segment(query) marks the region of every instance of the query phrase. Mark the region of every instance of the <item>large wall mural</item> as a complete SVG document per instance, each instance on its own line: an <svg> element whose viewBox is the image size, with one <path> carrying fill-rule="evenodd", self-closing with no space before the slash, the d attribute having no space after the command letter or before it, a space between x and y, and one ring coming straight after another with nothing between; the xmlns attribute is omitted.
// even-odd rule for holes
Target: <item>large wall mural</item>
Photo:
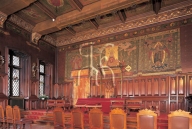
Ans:
<svg viewBox="0 0 192 129"><path fill-rule="evenodd" d="M100 90L100 95L105 94L106 98L108 93L114 93L114 88L117 84L117 80L129 77L141 75L146 75L171 74L181 69L180 54L180 33L179 29L173 29L175 30L170 30L156 33L123 40L107 43L101 44L97 44L94 42L90 42L81 44L78 49L67 51L66 52L65 75L65 79L73 79L73 98L74 104L78 98L86 98L91 95L90 86L99 86L97 87L106 92L102 94ZM101 78L110 79L110 84L109 88L105 83L105 88L99 83Z"/></svg>
<svg viewBox="0 0 192 129"><path fill-rule="evenodd" d="M107 73L105 69L111 72L111 77L115 78L116 72L115 70L121 67L123 72L124 77L129 76L134 76L141 74L143 75L172 73L178 70L180 70L181 66L180 61L180 33L179 29L175 29L161 32L128 39L104 44L86 43L82 44L79 49L68 51L66 52L65 75L65 79L72 79L72 71L79 71L86 69L90 69L90 76L95 77L92 79L98 79L98 75L101 68L102 74Z"/></svg>

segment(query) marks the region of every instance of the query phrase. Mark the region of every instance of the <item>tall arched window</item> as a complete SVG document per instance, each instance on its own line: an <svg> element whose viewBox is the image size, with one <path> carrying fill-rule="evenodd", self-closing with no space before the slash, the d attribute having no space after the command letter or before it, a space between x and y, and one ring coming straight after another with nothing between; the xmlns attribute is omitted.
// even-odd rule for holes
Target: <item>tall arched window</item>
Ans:
<svg viewBox="0 0 192 129"><path fill-rule="evenodd" d="M20 94L20 57L16 56L14 53L14 51L10 50L9 51L9 58L8 73L8 95L11 96L19 96Z"/></svg>
<svg viewBox="0 0 192 129"><path fill-rule="evenodd" d="M40 61L39 66L39 81L40 79L39 88L39 96L43 96L45 93L45 63Z"/></svg>

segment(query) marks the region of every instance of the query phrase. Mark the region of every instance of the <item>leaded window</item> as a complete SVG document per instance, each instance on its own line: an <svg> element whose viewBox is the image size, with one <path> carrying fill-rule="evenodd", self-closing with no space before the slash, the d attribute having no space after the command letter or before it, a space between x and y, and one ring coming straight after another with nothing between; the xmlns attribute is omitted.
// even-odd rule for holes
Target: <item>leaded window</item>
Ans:
<svg viewBox="0 0 192 129"><path fill-rule="evenodd" d="M40 81L39 88L39 95L42 96L44 95L45 91L45 64L42 62L40 62L39 65L39 83Z"/></svg>
<svg viewBox="0 0 192 129"><path fill-rule="evenodd" d="M20 92L20 57L16 56L12 50L10 50L9 53L9 58L8 62L9 60L8 75L8 95L11 96L18 96L20 95L19 90Z"/></svg>

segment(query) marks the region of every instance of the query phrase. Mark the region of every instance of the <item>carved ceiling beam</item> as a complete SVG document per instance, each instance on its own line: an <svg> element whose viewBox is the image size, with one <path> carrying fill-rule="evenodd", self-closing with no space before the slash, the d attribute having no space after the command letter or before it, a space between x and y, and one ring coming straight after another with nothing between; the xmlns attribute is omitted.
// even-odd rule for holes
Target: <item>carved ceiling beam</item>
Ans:
<svg viewBox="0 0 192 129"><path fill-rule="evenodd" d="M38 33L34 32L33 34L32 32L31 38L31 42L37 45L39 40L40 39L42 35Z"/></svg>
<svg viewBox="0 0 192 129"><path fill-rule="evenodd" d="M48 16L53 20L54 19L55 21L56 17L49 9L48 9L41 3L37 1L37 2L34 3L34 5L35 5L40 9Z"/></svg>
<svg viewBox="0 0 192 129"><path fill-rule="evenodd" d="M89 20L91 24L96 28L94 29L98 29L99 27L99 25L95 19L91 19Z"/></svg>
<svg viewBox="0 0 192 129"><path fill-rule="evenodd" d="M80 12L82 10L84 6L82 4L79 0L69 0L70 4L74 5Z"/></svg>
<svg viewBox="0 0 192 129"><path fill-rule="evenodd" d="M73 35L77 34L76 33L76 31L71 27L66 27L65 29Z"/></svg>
<svg viewBox="0 0 192 129"><path fill-rule="evenodd" d="M118 11L117 12L117 13L120 19L124 24L126 20L126 18L127 18L124 10L120 10Z"/></svg>
<svg viewBox="0 0 192 129"><path fill-rule="evenodd" d="M4 23L7 18L7 15L2 12L0 12L0 27L4 28L3 27Z"/></svg>

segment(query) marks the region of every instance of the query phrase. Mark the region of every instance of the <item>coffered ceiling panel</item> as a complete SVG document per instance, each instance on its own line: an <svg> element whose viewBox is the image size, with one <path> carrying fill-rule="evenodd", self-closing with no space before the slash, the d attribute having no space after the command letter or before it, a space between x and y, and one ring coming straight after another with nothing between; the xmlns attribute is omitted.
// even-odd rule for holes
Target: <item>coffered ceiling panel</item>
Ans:
<svg viewBox="0 0 192 129"><path fill-rule="evenodd" d="M35 25L40 22L46 21L46 20L50 19L50 17L44 13L41 9L39 9L36 5L32 4L32 5L27 8L26 8L22 10L15 14L21 18L25 18L23 19L33 25Z"/></svg>
<svg viewBox="0 0 192 129"><path fill-rule="evenodd" d="M58 16L71 11L75 10L75 7L71 5L69 1L71 0L39 0L40 2L41 3L55 15Z"/></svg>

